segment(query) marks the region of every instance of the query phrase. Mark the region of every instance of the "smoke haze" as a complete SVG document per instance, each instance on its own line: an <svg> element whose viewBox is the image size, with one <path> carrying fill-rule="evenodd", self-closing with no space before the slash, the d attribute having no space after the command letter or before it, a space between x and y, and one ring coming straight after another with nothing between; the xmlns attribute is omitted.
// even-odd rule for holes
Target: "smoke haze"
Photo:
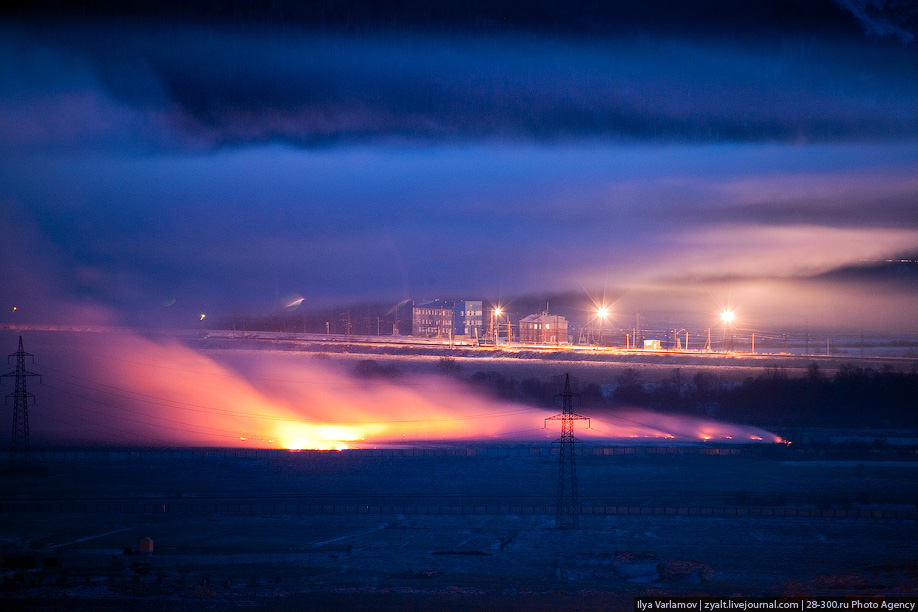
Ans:
<svg viewBox="0 0 918 612"><path fill-rule="evenodd" d="M393 381L355 376L340 365L308 355L263 351L198 351L170 338L145 338L129 332L96 333L31 332L24 338L25 350L38 356L35 364L28 367L42 375L42 383L29 388L38 401L30 407L33 445L74 444L330 449L437 441L544 441L556 438L559 432L543 429L545 419L559 410L515 404L482 395L461 382L438 375L411 374ZM711 440L740 442L778 439L760 429L681 417L624 412L594 418L592 429L580 428L576 434L585 440L642 439L689 441ZM12 348L15 336L5 331L0 336Z"/></svg>

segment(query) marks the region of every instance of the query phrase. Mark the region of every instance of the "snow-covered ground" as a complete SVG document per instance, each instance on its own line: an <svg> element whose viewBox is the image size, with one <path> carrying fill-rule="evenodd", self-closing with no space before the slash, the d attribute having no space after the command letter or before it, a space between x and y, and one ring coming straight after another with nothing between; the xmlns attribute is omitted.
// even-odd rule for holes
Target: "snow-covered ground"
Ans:
<svg viewBox="0 0 918 612"><path fill-rule="evenodd" d="M0 536L7 565L33 560L37 572L15 571L0 597L16 609L93 609L109 599L140 606L159 602L168 609L221 609L241 605L293 610L310 603L323 609L547 609L564 600L574 609L630 609L632 597L642 595L914 594L918 589L918 520L899 518L915 511L918 493L912 460L838 460L830 455L811 461L761 448L760 453L593 455L578 456L579 490L585 510L577 530L557 530L553 511L558 469L554 456L475 455L375 456L366 452L307 452L238 459L150 459L56 462L28 474L4 473ZM593 509L614 504L637 512L596 514ZM153 555L136 554L143 537L154 539ZM716 512L654 513L669 508L709 508ZM29 512L10 502L34 500Z"/></svg>

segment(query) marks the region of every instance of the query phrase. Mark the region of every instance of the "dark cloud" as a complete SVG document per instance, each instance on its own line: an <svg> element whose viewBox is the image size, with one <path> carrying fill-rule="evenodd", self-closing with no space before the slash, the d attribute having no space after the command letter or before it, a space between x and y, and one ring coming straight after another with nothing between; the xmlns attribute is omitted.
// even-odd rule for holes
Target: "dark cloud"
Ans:
<svg viewBox="0 0 918 612"><path fill-rule="evenodd" d="M287 293L301 295L310 305L442 295L479 297L614 287L654 305L671 287L693 282L702 293L725 279L806 281L855 261L911 251L918 242L914 181L918 122L917 47L865 36L851 15L833 2L660 2L596 4L593 11L560 3L400 3L419 12L389 20L368 3L274 3L263 13L252 2L170 5L162 12L144 3L64 3L53 17L25 9L0 24L0 152L0 185L12 214L0 233L8 258L4 305L20 290L45 317L57 303L98 305L134 322L186 323L201 312L271 311Z"/></svg>
<svg viewBox="0 0 918 612"><path fill-rule="evenodd" d="M838 4L851 12L862 24L866 32L877 37L895 37L905 43L912 43L918 30L918 7L913 0L836 0Z"/></svg>
<svg viewBox="0 0 918 612"><path fill-rule="evenodd" d="M877 47L856 39L786 33L778 37L704 38L690 32L579 38L549 38L531 33L504 34L464 33L436 36L424 31L355 34L258 27L243 30L197 24L71 21L14 28L7 55L20 68L15 74L41 94L55 94L54 115L85 113L84 139L105 138L106 123L93 129L95 115L108 114L148 146L215 146L281 142L310 147L338 144L475 142L483 140L565 142L596 138L624 142L829 141L918 136L918 72L915 49L898 46ZM36 68L48 76L37 82L30 73ZM29 122L29 113L21 111L15 123Z"/></svg>
<svg viewBox="0 0 918 612"><path fill-rule="evenodd" d="M868 226L872 228L901 228L918 229L918 210L915 193L908 193L892 199L859 200L857 208L825 200L771 203L762 203L736 207L718 212L714 217L728 223L734 223L738 221L767 225L807 225L823 227L852 228Z"/></svg>
<svg viewBox="0 0 918 612"><path fill-rule="evenodd" d="M850 283L855 286L863 286L865 282L875 286L881 286L884 290L913 295L918 292L918 252L904 253L894 258L883 260L863 261L839 267L815 276L815 279Z"/></svg>
<svg viewBox="0 0 918 612"><path fill-rule="evenodd" d="M382 3L371 0L273 0L269 3L258 0L198 0L194 2L174 3L146 0L119 2L115 0L78 0L36 3L13 1L5 3L4 13L26 19L45 20L49 18L133 20L189 23L241 27L286 25L304 29L317 29L350 32L421 29L437 32L521 32L573 36L601 36L625 32L685 32L734 35L747 32L817 31L851 35L856 19L829 0L774 0L770 2L750 3L733 0L645 0L641 2L596 2L592 0L572 0L565 2L550 0L461 0L450 2L431 2L423 0L395 0ZM860 10L874 16L878 11L874 5ZM880 5L887 3L871 0L859 4Z"/></svg>

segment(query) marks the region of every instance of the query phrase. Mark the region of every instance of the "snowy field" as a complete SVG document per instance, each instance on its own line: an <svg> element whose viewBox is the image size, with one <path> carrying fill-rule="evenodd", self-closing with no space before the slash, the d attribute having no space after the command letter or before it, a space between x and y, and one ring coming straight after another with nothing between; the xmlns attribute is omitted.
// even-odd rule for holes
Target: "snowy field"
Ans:
<svg viewBox="0 0 918 612"><path fill-rule="evenodd" d="M915 594L918 590L918 472L913 449L899 447L879 453L800 452L776 445L745 446L735 452L711 453L709 449L578 456L582 526L575 530L555 530L556 459L551 454L495 453L378 456L366 451L277 453L253 458L153 458L148 454L120 460L80 459L46 462L30 472L2 474L3 609L21 610L214 610L253 606L263 609L439 609L566 610L629 609L638 595L762 595ZM153 538L153 554L138 554L143 537Z"/></svg>
<svg viewBox="0 0 918 612"><path fill-rule="evenodd" d="M41 452L30 471L0 469L0 556L3 560L0 610L219 610L245 608L288 610L632 610L633 597L648 595L918 595L918 458L915 431L819 430L773 431L793 445L646 439L626 443L587 436L577 461L580 502L580 529L555 529L558 462L550 447L558 432L541 430L544 418L559 412L548 393L544 406L498 406L495 399L468 392L461 380L480 372L552 382L568 372L582 383L605 384L629 368L638 369L643 383L663 382L680 366L686 375L708 370L728 384L779 366L801 377L810 360L698 355L612 356L579 361L561 354L500 356L477 351L449 353L459 370L444 376L440 352L395 354L372 349L203 339L178 345L168 340L49 331L27 337L42 383L30 388L39 398L31 411L33 448ZM225 451L193 451L178 438L238 427L268 426L282 418L351 422L378 413L393 415L387 435L434 416L451 425L435 443L410 438L398 444L351 443L362 450L290 452L233 436ZM91 440L73 437L103 432L131 448L87 454ZM497 438L525 427L538 428L523 442ZM46 451L53 432L70 440L59 454ZM355 375L370 358L378 363L372 377ZM155 436L168 437L179 450L163 451ZM246 419L230 426L235 402ZM911 371L915 361L894 362L896 370ZM141 554L143 538L152 538L152 553ZM592 406L577 409L600 420ZM825 361L819 367L830 373L835 362Z"/></svg>

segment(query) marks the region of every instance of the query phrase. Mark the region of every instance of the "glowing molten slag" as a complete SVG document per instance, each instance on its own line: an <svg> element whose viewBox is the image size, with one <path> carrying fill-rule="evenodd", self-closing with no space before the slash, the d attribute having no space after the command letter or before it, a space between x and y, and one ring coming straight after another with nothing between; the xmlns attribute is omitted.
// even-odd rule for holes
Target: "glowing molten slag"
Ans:
<svg viewBox="0 0 918 612"><path fill-rule="evenodd" d="M353 377L348 371L300 354L246 351L199 352L174 341L159 342L130 335L80 336L80 360L68 359L76 375L89 383L84 392L87 405L75 407L86 441L199 446L233 446L339 450L382 443L440 440L515 441L550 441L558 436L557 430L543 429L546 409L505 402L477 394L465 384L444 377L419 375L394 381ZM577 437L597 439L659 439L674 443L710 441L782 441L778 437L760 429L681 416L625 411L594 416L591 429L577 428ZM73 428L61 429L60 440L72 440ZM57 397L64 406L73 398ZM102 381L98 372L110 374Z"/></svg>
<svg viewBox="0 0 918 612"><path fill-rule="evenodd" d="M276 437L278 443L281 447L291 450L302 450L306 449L323 450L345 450L351 447L347 442L361 441L366 438L361 428L345 426L328 426L290 421L284 421L277 427L278 433Z"/></svg>

